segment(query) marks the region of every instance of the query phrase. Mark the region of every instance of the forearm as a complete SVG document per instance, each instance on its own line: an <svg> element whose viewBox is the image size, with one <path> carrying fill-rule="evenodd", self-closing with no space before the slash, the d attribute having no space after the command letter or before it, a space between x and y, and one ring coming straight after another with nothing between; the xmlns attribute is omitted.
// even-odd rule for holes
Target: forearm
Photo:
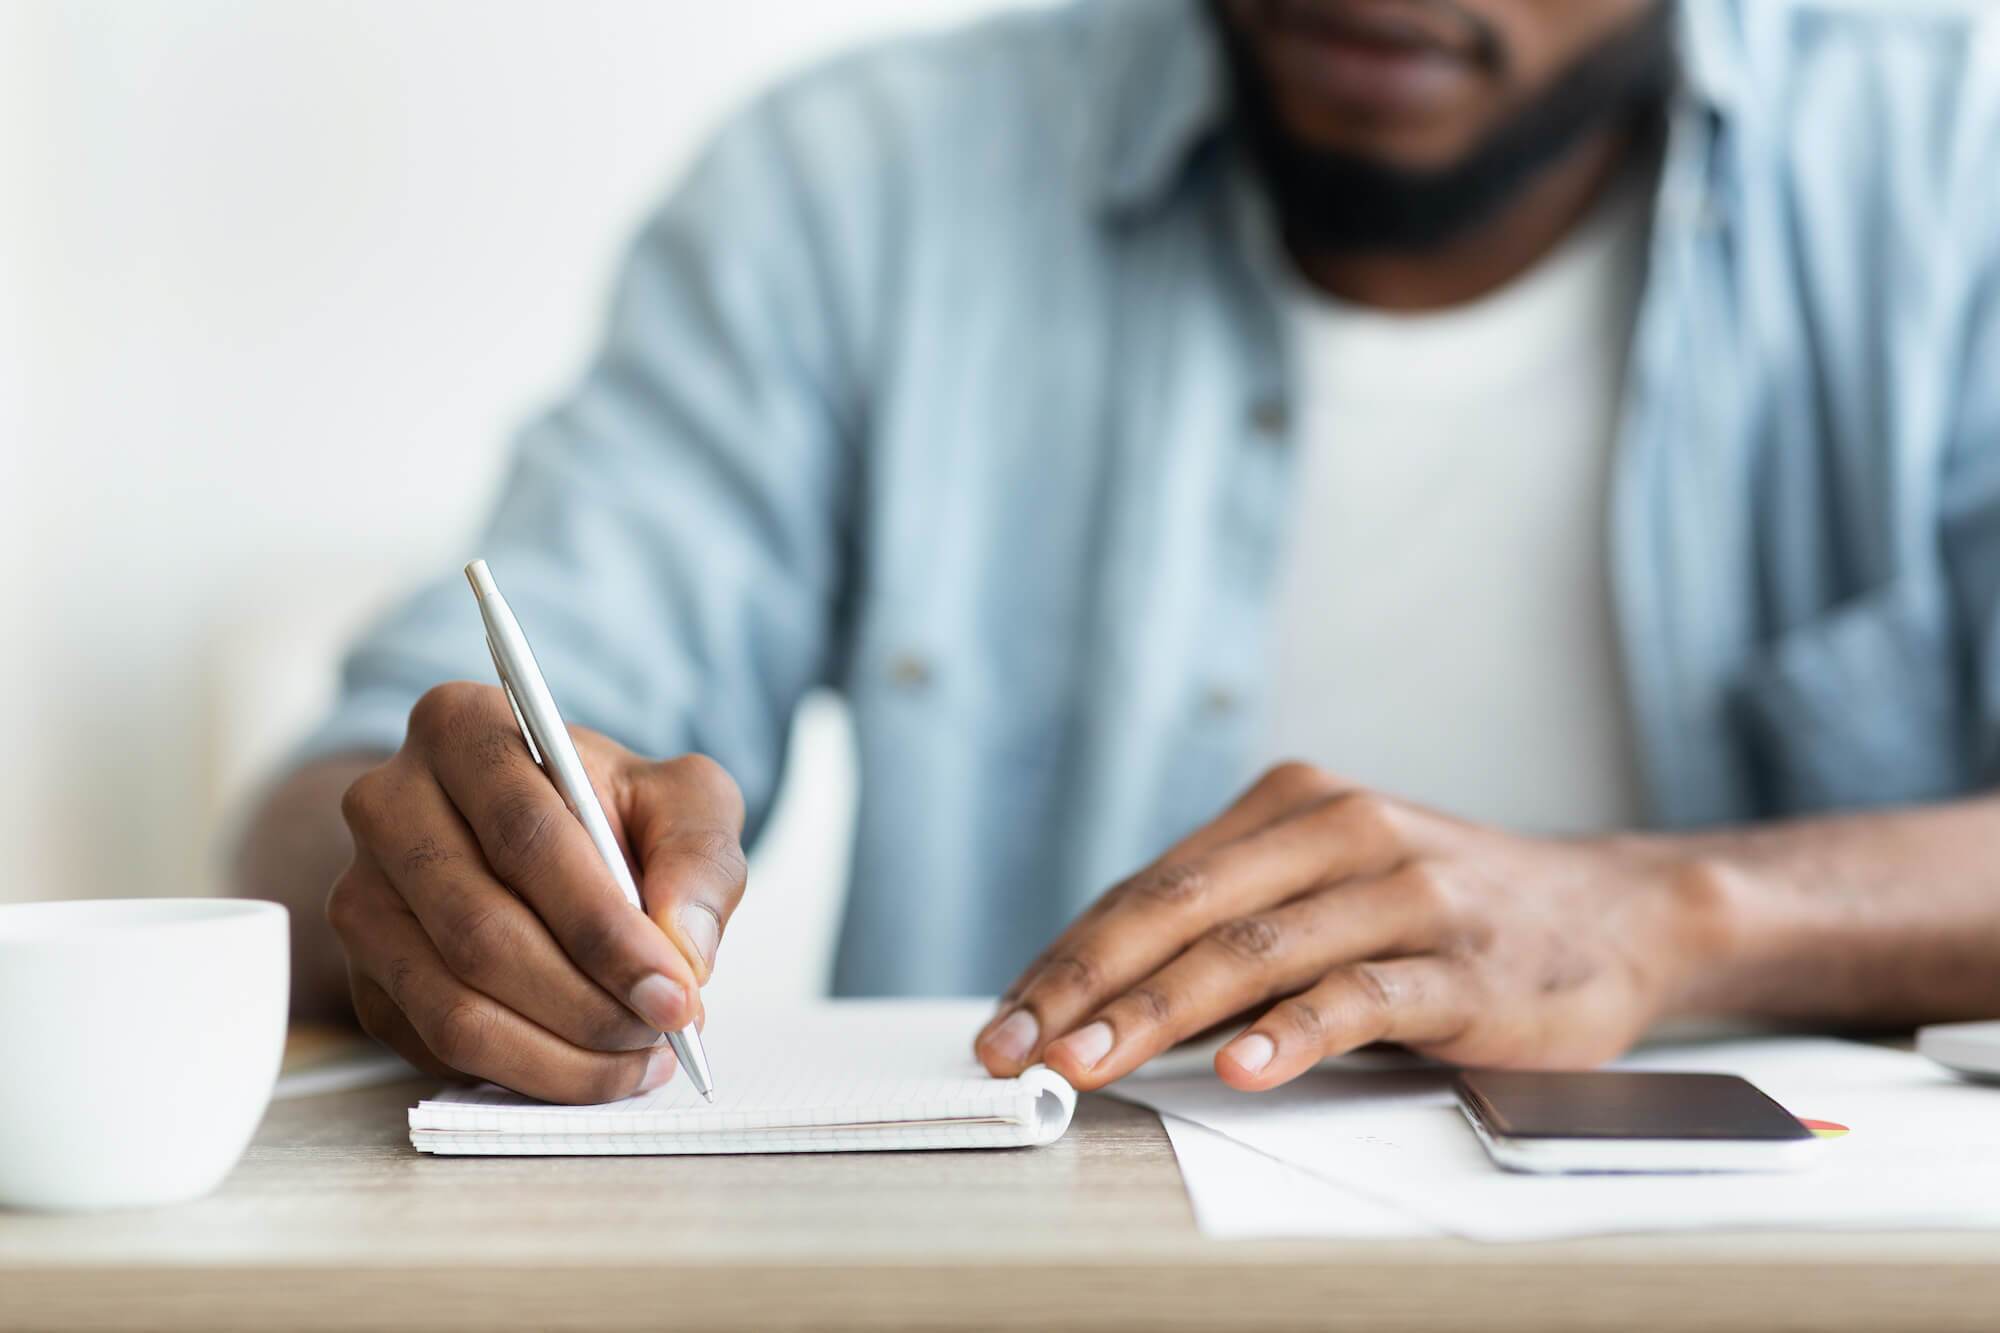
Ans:
<svg viewBox="0 0 2000 1333"><path fill-rule="evenodd" d="M292 1015L295 1021L352 1021L345 961L324 915L327 892L352 858L352 843L340 813L341 795L358 776L379 764L385 756L348 755L308 763L274 786L258 805L233 859L233 892L239 896L277 901L287 907L291 917Z"/></svg>
<svg viewBox="0 0 2000 1333"><path fill-rule="evenodd" d="M1984 797L1949 804L1808 820L1671 838L1675 853L1692 866L1694 909L1708 919L1699 937L1709 941L1672 1006L1678 1012L1796 1021L1895 1025L2000 1015L2000 798Z"/></svg>

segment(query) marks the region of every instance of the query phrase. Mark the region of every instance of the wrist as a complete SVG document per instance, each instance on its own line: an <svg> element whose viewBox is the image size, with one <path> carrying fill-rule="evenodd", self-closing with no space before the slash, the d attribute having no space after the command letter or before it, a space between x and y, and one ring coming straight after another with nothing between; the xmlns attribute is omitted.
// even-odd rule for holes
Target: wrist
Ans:
<svg viewBox="0 0 2000 1333"><path fill-rule="evenodd" d="M1750 906L1757 891L1747 868L1713 840L1688 835L1619 835L1609 840L1610 849L1624 867L1627 883L1637 880L1642 908L1635 923L1635 952L1653 978L1659 1019L1716 1014L1732 1007L1730 995L1749 949Z"/></svg>
<svg viewBox="0 0 2000 1333"><path fill-rule="evenodd" d="M1760 893L1755 874L1745 864L1707 841L1668 840L1660 870L1678 966L1663 996L1662 1017L1714 1016L1741 1009L1740 979L1755 948L1754 905Z"/></svg>

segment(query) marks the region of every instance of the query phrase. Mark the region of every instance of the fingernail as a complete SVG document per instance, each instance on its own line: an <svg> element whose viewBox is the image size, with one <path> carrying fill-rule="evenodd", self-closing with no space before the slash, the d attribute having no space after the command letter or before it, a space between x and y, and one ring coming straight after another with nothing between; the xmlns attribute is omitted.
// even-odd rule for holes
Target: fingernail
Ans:
<svg viewBox="0 0 2000 1333"><path fill-rule="evenodd" d="M1239 1039L1226 1049L1231 1061L1247 1072L1254 1073L1261 1071L1270 1061L1275 1053L1275 1045L1271 1038L1262 1033L1251 1033Z"/></svg>
<svg viewBox="0 0 2000 1333"><path fill-rule="evenodd" d="M638 1088L639 1093L656 1089L670 1080L676 1071L677 1063L671 1047L662 1042L652 1050L643 1076Z"/></svg>
<svg viewBox="0 0 2000 1333"><path fill-rule="evenodd" d="M1065 1037L1057 1044L1076 1065L1085 1070L1093 1068L1111 1049L1114 1038L1110 1025L1101 1019Z"/></svg>
<svg viewBox="0 0 2000 1333"><path fill-rule="evenodd" d="M632 1008L649 1024L660 1032L675 1031L684 1026L687 1007L687 995L684 987L662 974L653 974L644 978L631 989L629 999Z"/></svg>
<svg viewBox="0 0 2000 1333"><path fill-rule="evenodd" d="M1016 1062L1025 1060L1034 1046L1039 1034L1038 1021L1032 1013L1024 1009L1017 1009L988 1036L984 1044L987 1049L1002 1060Z"/></svg>
<svg viewBox="0 0 2000 1333"><path fill-rule="evenodd" d="M696 949L709 969L713 969L719 942L720 926L718 919L712 911L700 905L690 905L680 912L678 919L681 930Z"/></svg>

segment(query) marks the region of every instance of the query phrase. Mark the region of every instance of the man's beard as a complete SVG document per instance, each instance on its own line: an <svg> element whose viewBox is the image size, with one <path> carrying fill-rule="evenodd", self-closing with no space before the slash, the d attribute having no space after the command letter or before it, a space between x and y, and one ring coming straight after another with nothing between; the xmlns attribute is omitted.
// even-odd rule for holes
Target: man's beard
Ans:
<svg viewBox="0 0 2000 1333"><path fill-rule="evenodd" d="M1658 0L1639 18L1600 42L1454 165L1435 170L1408 170L1353 152L1317 148L1300 142L1281 122L1265 77L1244 37L1213 2L1210 8L1229 62L1236 123L1275 202L1288 242L1299 250L1315 254L1419 252L1440 248L1494 215L1536 177L1588 137L1607 128L1638 128L1653 121L1678 77L1670 0ZM1487 59L1503 58L1489 47Z"/></svg>

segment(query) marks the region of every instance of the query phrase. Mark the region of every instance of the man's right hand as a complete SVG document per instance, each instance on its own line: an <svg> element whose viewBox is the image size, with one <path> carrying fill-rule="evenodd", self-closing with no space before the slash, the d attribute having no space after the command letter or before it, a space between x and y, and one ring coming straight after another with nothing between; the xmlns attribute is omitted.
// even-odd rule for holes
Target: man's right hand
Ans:
<svg viewBox="0 0 2000 1333"><path fill-rule="evenodd" d="M646 911L632 909L578 822L527 749L499 687L456 683L430 690L413 709L403 750L353 783L341 803L356 855L327 898L326 915L346 953L355 1012L366 1031L420 1067L442 1075L489 1080L543 1100L597 1104L656 1087L673 1075L674 1057L657 1036L701 1018L698 990L710 974L720 936L745 887L741 794L721 767L700 755L652 763L581 727L571 732L615 833L633 860Z"/></svg>

